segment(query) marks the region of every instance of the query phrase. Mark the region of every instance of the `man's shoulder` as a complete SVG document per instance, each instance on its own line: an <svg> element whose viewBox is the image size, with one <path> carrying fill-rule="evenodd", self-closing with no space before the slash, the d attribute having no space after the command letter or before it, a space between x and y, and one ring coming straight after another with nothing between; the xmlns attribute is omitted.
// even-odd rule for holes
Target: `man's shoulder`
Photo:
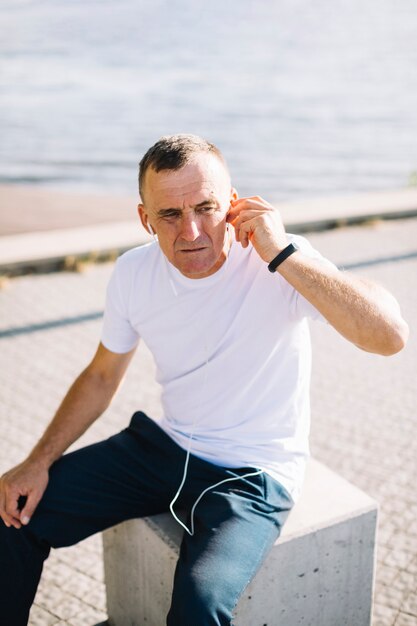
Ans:
<svg viewBox="0 0 417 626"><path fill-rule="evenodd" d="M151 241L151 243L135 247L125 252L117 259L116 264L117 269L122 272L136 270L146 266L149 263L155 260L158 251L155 243Z"/></svg>

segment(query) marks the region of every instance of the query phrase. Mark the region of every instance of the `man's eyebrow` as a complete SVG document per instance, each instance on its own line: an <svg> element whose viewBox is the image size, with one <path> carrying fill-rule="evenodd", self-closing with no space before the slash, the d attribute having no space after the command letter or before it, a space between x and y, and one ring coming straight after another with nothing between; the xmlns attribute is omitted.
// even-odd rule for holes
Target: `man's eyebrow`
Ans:
<svg viewBox="0 0 417 626"><path fill-rule="evenodd" d="M179 208L163 208L165 209L160 209L157 211L157 215L162 216L168 213L175 212L181 212L181 209Z"/></svg>
<svg viewBox="0 0 417 626"><path fill-rule="evenodd" d="M216 206L218 205L217 201L212 198L209 198L197 204L192 207L193 209L197 209L202 207L205 206ZM162 216L168 213L173 212L182 212L183 209L178 207L174 207L170 208L164 208L157 211L158 216Z"/></svg>
<svg viewBox="0 0 417 626"><path fill-rule="evenodd" d="M199 208L203 206L209 206L207 205L216 206L218 204L216 200L212 198L209 198L199 203L192 208Z"/></svg>

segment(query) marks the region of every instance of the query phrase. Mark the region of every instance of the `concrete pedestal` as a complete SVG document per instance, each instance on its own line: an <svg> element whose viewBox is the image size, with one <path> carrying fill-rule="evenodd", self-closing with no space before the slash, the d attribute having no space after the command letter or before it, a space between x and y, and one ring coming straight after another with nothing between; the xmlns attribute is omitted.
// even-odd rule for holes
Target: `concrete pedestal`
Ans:
<svg viewBox="0 0 417 626"><path fill-rule="evenodd" d="M377 508L375 502L361 491L318 462L312 460L309 464L303 494L290 515L281 535L255 577L239 601L236 608L234 624L240 626L369 626L371 617ZM109 621L112 626L163 626L170 604L173 576L183 531L168 513L141 520L130 520L103 533L105 573Z"/></svg>

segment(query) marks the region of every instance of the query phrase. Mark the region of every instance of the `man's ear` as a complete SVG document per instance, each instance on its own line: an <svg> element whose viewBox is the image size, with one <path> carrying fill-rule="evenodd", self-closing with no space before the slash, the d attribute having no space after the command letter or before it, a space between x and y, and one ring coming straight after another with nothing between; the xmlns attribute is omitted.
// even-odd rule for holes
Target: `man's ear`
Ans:
<svg viewBox="0 0 417 626"><path fill-rule="evenodd" d="M237 191L233 186L231 189L230 201L236 201L239 197L239 195Z"/></svg>
<svg viewBox="0 0 417 626"><path fill-rule="evenodd" d="M138 214L140 218L142 224L146 231L150 234L152 234L149 227L148 218L147 213L145 207L142 203L139 203L137 208L138 210Z"/></svg>

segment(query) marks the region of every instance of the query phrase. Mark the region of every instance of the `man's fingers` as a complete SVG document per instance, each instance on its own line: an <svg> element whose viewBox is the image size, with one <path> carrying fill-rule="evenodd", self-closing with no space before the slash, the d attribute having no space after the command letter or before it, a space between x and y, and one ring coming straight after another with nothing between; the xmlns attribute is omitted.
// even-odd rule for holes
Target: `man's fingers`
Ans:
<svg viewBox="0 0 417 626"><path fill-rule="evenodd" d="M25 461L9 471L0 478L0 515L6 525L21 528L22 524L24 525L28 524L46 488L48 481L48 472L43 466L27 461Z"/></svg>
<svg viewBox="0 0 417 626"><path fill-rule="evenodd" d="M0 505L0 516L7 527L15 526L15 528L21 528L21 523L19 519L18 500L17 494L13 493L7 494L7 491L5 495L3 493Z"/></svg>
<svg viewBox="0 0 417 626"><path fill-rule="evenodd" d="M3 513L2 518L2 519L5 525L10 528L10 527L14 527L18 529L22 527L20 521L15 518L9 516Z"/></svg>
<svg viewBox="0 0 417 626"><path fill-rule="evenodd" d="M259 196L251 196L249 197L244 197L233 200L230 203L232 207L240 208L244 205L248 207L253 206L261 206L267 208L274 208L271 204L263 198Z"/></svg>
<svg viewBox="0 0 417 626"><path fill-rule="evenodd" d="M265 212L264 208L257 209L259 208L255 208L253 209L246 209L241 211L231 222L233 226L239 228L241 224L245 221L247 221L257 217L261 217Z"/></svg>
<svg viewBox="0 0 417 626"><path fill-rule="evenodd" d="M257 217L261 217L265 209L253 209L249 210L245 209L240 212L237 216L230 220L230 222L234 228L235 232L236 241L240 241L240 243L243 243L241 239L240 229L243 222L250 220Z"/></svg>
<svg viewBox="0 0 417 626"><path fill-rule="evenodd" d="M227 215L227 221L234 225L235 221L239 218L247 219L257 215L275 210L273 206L256 196L250 199L244 198L231 202L231 207Z"/></svg>
<svg viewBox="0 0 417 626"><path fill-rule="evenodd" d="M256 217L254 218L242 221L238 230L238 234L236 237L237 241L240 241L242 247L246 248L249 244L251 236L254 231L256 227Z"/></svg>
<svg viewBox="0 0 417 626"><path fill-rule="evenodd" d="M256 195L256 196L245 197L239 198L235 200L232 201L232 204L235 205L241 204L247 202L255 202L260 203L266 206L272 206L271 204L261 197Z"/></svg>
<svg viewBox="0 0 417 626"><path fill-rule="evenodd" d="M32 516L41 498L42 494L36 491L32 491L28 496L26 502L24 506L20 512L20 521L23 525L27 525L29 523Z"/></svg>
<svg viewBox="0 0 417 626"><path fill-rule="evenodd" d="M251 210L246 209L241 211L236 218L235 218L230 222L235 230L236 241L240 242L243 247L247 247L250 237L250 233L253 232L257 225L260 225L259 218L262 218L265 214L265 210L268 214L270 210L263 208L260 209L256 208Z"/></svg>
<svg viewBox="0 0 417 626"><path fill-rule="evenodd" d="M14 491L7 491L3 505L2 517L6 524L19 528L23 525L28 524L40 500L42 494L37 491L33 491L28 495L22 495Z"/></svg>
<svg viewBox="0 0 417 626"><path fill-rule="evenodd" d="M17 519L14 517L9 517L9 522L11 527L12 526L16 528L16 529L20 529L22 525L19 519Z"/></svg>
<svg viewBox="0 0 417 626"><path fill-rule="evenodd" d="M0 509L0 516L7 527L13 526L20 529L21 525L19 518L19 513L17 509L9 508L3 503ZM14 509L17 515L13 514Z"/></svg>

